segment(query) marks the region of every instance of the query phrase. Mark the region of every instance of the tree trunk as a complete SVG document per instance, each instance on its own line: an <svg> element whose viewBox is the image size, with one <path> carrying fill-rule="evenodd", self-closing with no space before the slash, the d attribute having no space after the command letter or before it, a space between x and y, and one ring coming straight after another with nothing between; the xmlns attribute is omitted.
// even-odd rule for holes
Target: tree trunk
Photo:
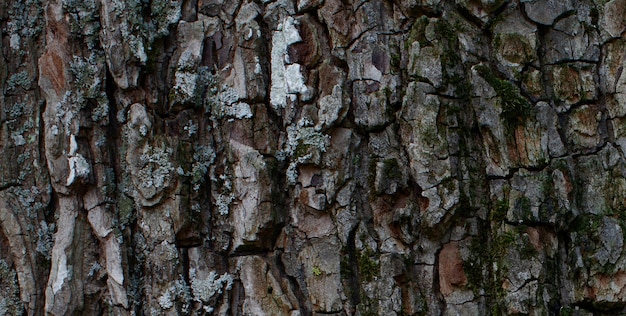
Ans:
<svg viewBox="0 0 626 316"><path fill-rule="evenodd" d="M625 0L397 1L284 0L276 1L202 0L7 0L0 2L0 84L0 315L19 315L484 315L488 314L579 315L626 313L626 163Z"/></svg>

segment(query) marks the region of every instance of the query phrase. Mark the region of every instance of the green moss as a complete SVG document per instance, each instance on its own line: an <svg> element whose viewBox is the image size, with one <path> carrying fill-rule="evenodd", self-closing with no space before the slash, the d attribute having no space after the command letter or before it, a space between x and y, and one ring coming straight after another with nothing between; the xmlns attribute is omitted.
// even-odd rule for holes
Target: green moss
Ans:
<svg viewBox="0 0 626 316"><path fill-rule="evenodd" d="M356 166L360 165L361 161L361 155L359 154L355 154L352 159L352 165Z"/></svg>
<svg viewBox="0 0 626 316"><path fill-rule="evenodd" d="M487 82L493 88L500 99L500 103L502 107L501 117L507 125L515 127L514 126L522 125L532 114L532 107L529 101L520 95L520 90L510 82L499 78L486 66L481 65L476 68L480 76L484 78Z"/></svg>
<svg viewBox="0 0 626 316"><path fill-rule="evenodd" d="M346 279L350 277L353 273L353 269L348 260L349 260L348 255L342 255L340 259L340 272L341 278Z"/></svg>
<svg viewBox="0 0 626 316"><path fill-rule="evenodd" d="M373 158L371 158L368 165L368 178L367 176L368 185L370 193L374 194L376 190L374 189L375 187L376 173L376 164L377 160Z"/></svg>
<svg viewBox="0 0 626 316"><path fill-rule="evenodd" d="M525 196L522 196L515 201L515 208L519 213L524 215L527 219L531 219L532 216L531 211L531 202L529 198Z"/></svg>
<svg viewBox="0 0 626 316"><path fill-rule="evenodd" d="M124 194L120 193L117 201L118 219L121 226L123 228L130 224L134 218L134 212L135 208L133 200Z"/></svg>
<svg viewBox="0 0 626 316"><path fill-rule="evenodd" d="M400 55L392 53L390 57L390 64L393 70L394 69L399 69L401 61L401 59Z"/></svg>
<svg viewBox="0 0 626 316"><path fill-rule="evenodd" d="M294 151L294 157L303 157L307 155L308 154L311 147L311 145L300 141L297 145Z"/></svg>
<svg viewBox="0 0 626 316"><path fill-rule="evenodd" d="M490 220L493 222L503 222L506 218L509 207L508 201L504 200L501 200L497 201L495 206L492 210L490 214Z"/></svg>
<svg viewBox="0 0 626 316"><path fill-rule="evenodd" d="M539 253L537 249L533 246L530 240L529 235L525 232L527 231L527 227L525 225L521 225L517 227L520 236L522 236L521 245L520 249L519 247L521 257L524 259L530 259L537 256Z"/></svg>
<svg viewBox="0 0 626 316"><path fill-rule="evenodd" d="M454 95L461 99L469 99L471 95L471 91L472 87L466 77L458 74L451 74L446 77L446 82L451 85L454 89ZM460 107L457 106L453 111L458 113L460 111Z"/></svg>
<svg viewBox="0 0 626 316"><path fill-rule="evenodd" d="M473 236L469 247L470 253L474 255L474 258L467 260L463 260L463 267L466 277L467 277L468 287L472 289L475 295L480 295L479 290L484 287L484 266L481 259L487 257L482 255L486 254L485 248L486 240L480 236Z"/></svg>
<svg viewBox="0 0 626 316"><path fill-rule="evenodd" d="M416 20L411 29L408 36L405 46L406 49L409 50L414 42L419 42L422 47L427 45L428 43L425 36L425 31L427 26L429 22L428 18L425 15Z"/></svg>
<svg viewBox="0 0 626 316"><path fill-rule="evenodd" d="M444 19L440 19L435 22L434 28L437 35L442 39L449 40L453 41L457 39L457 35L453 27Z"/></svg>
<svg viewBox="0 0 626 316"><path fill-rule="evenodd" d="M458 52L458 39L456 29L443 19L439 19L435 24L435 31L441 42L440 45L442 49L441 61L444 71L446 82L448 82L453 73L453 69L461 63L461 59Z"/></svg>
<svg viewBox="0 0 626 316"><path fill-rule="evenodd" d="M318 266L314 266L313 268L312 266L312 271L311 271L314 276L320 276L322 275L322 271L321 270Z"/></svg>
<svg viewBox="0 0 626 316"><path fill-rule="evenodd" d="M483 229L479 230L478 235L473 237L469 246L469 252L472 256L464 261L463 267L468 281L468 287L472 289L476 295L486 296L488 305L493 315L502 315L504 311L504 307L503 303L506 292L502 287L503 282L508 272L508 268L506 260L507 253L515 244L518 232L514 230L503 232L499 232L495 229L483 225Z"/></svg>
<svg viewBox="0 0 626 316"><path fill-rule="evenodd" d="M451 93L455 98L464 99L469 99L471 92L471 85L466 76L462 60L459 54L459 43L457 34L463 27L457 24L453 25L442 19L435 23L435 32L438 37L440 42L438 45L442 51L440 57L443 73L443 80L446 93Z"/></svg>
<svg viewBox="0 0 626 316"><path fill-rule="evenodd" d="M512 231L507 231L509 232L504 232L495 236L492 241L491 254L492 258L492 262L503 263L508 249L515 244L516 232ZM501 272L506 270L506 265L502 264L499 268L501 275L504 276L507 272Z"/></svg>
<svg viewBox="0 0 626 316"><path fill-rule="evenodd" d="M502 286L503 281L508 272L508 266L506 263L506 256L508 249L514 245L515 241L515 232L509 231L511 232L505 232L494 237L490 249L490 262L496 264L497 270L492 271L493 274L491 283L488 286L487 291L492 300L492 315L504 315L506 310L504 303L504 298L506 294L506 290Z"/></svg>
<svg viewBox="0 0 626 316"><path fill-rule="evenodd" d="M380 266L374 258L377 256L371 249L367 248L363 251L358 251L357 254L359 273L362 281L370 282L377 276L379 275L380 271Z"/></svg>
<svg viewBox="0 0 626 316"><path fill-rule="evenodd" d="M383 89L383 93L387 101L388 103L391 97L393 92L389 86L385 86Z"/></svg>
<svg viewBox="0 0 626 316"><path fill-rule="evenodd" d="M527 38L520 34L516 33L507 33L503 34L496 34L494 42L494 46L500 53L504 59L512 63L521 64L532 62L534 58L534 52ZM510 49L502 49L507 46Z"/></svg>
<svg viewBox="0 0 626 316"><path fill-rule="evenodd" d="M379 315L378 308L379 310L379 303L377 299L368 297L365 293L362 292L360 296L361 300L358 306L358 309L361 315L366 316L375 316Z"/></svg>
<svg viewBox="0 0 626 316"><path fill-rule="evenodd" d="M394 158L390 158L392 159L387 159L383 160L383 173L388 179L395 180L400 180L402 177L402 175L400 167L396 159Z"/></svg>

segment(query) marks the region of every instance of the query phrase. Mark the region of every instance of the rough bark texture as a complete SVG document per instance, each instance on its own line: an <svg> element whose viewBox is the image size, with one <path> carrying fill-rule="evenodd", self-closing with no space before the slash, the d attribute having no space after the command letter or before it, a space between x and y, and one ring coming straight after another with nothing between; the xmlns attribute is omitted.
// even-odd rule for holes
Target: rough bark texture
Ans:
<svg viewBox="0 0 626 316"><path fill-rule="evenodd" d="M626 313L626 73L626 0L362 0L6 0L0 2L0 84L0 314L15 315L322 315L483 315L488 314L573 315Z"/></svg>

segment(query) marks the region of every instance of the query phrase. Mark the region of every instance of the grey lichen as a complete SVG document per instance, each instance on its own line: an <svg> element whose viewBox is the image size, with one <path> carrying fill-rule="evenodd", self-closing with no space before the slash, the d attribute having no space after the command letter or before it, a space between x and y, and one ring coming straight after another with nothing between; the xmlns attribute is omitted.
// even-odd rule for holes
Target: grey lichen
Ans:
<svg viewBox="0 0 626 316"><path fill-rule="evenodd" d="M201 79L199 74L197 65L199 61L199 56L195 55L191 51L186 51L181 54L179 59L174 79L174 85L170 93L170 103L188 103L193 101L197 101L198 90L202 89L205 84Z"/></svg>
<svg viewBox="0 0 626 316"><path fill-rule="evenodd" d="M180 279L173 282L163 293L158 299L159 306L164 310L171 309L175 304L177 300L182 303L181 313L186 314L189 312L189 303L191 299L190 291L189 287L182 277Z"/></svg>
<svg viewBox="0 0 626 316"><path fill-rule="evenodd" d="M89 162L80 154L75 154L74 156L68 157L68 160L70 172L67 179L66 185L69 186L73 184L78 180L86 180L91 172L91 168Z"/></svg>
<svg viewBox="0 0 626 316"><path fill-rule="evenodd" d="M38 212L41 212L46 206L41 202L39 198L43 193L38 187L34 186L27 188L19 186L9 188L5 191L17 197L21 209L26 211L26 216L32 219L37 218Z"/></svg>
<svg viewBox="0 0 626 316"><path fill-rule="evenodd" d="M298 176L297 169L298 166L305 163L319 163L319 158L322 153L326 152L330 142L330 136L323 133L317 128L312 126L313 122L307 119L301 119L297 125L292 125L287 128L288 138L285 150L279 154L279 158L290 158L290 162L287 171L287 180L289 184L295 184Z"/></svg>
<svg viewBox="0 0 626 316"><path fill-rule="evenodd" d="M220 215L227 215L229 214L230 204L234 201L235 197L232 193L228 194L221 194L221 193L217 195L217 196L215 204Z"/></svg>
<svg viewBox="0 0 626 316"><path fill-rule="evenodd" d="M146 146L143 151L142 155L140 157L141 167L138 173L138 176L141 181L140 187L144 188L152 188L150 187L163 188L168 184L171 174L174 169L173 165L170 160L173 149L166 147L164 143L162 146L158 147Z"/></svg>
<svg viewBox="0 0 626 316"><path fill-rule="evenodd" d="M30 76L27 71L21 71L10 76L8 80L7 81L7 88L10 92L18 88L21 88L25 90L29 89L29 88L31 84L31 80Z"/></svg>
<svg viewBox="0 0 626 316"><path fill-rule="evenodd" d="M98 6L94 0L63 0L62 2L63 10L68 13L69 18L70 30L72 33L84 38L85 43L89 49L95 48L99 41L99 35L101 27L100 22L99 10Z"/></svg>
<svg viewBox="0 0 626 316"><path fill-rule="evenodd" d="M11 137L14 142L15 146L22 146L28 144L32 144L36 139L37 132L34 128L35 122L33 118L29 118L21 125L17 125L21 122L18 120L12 120L8 122L11 128Z"/></svg>
<svg viewBox="0 0 626 316"><path fill-rule="evenodd" d="M224 216L229 214L230 206L235 199L235 195L233 193L233 187L229 170L228 168L225 168L224 172L217 177L211 174L211 179L213 187L216 188L214 196L215 200L215 206L219 214Z"/></svg>
<svg viewBox="0 0 626 316"><path fill-rule="evenodd" d="M154 0L150 2L151 21L154 26L156 32L156 36L164 36L169 34L169 26L173 24L178 22L181 17L181 9L182 1L162 0Z"/></svg>
<svg viewBox="0 0 626 316"><path fill-rule="evenodd" d="M324 134L313 126L310 120L303 119L295 126L291 126L287 127L288 137L286 152L289 156L296 157L302 157L311 149L318 150L321 152L325 152L330 140L330 136Z"/></svg>
<svg viewBox="0 0 626 316"><path fill-rule="evenodd" d="M245 118L252 118L253 115L249 104L240 101L240 97L236 90L227 85L223 85L220 89L215 90L215 94L210 94L206 102L206 107L211 113L213 117L217 119L228 118L244 119Z"/></svg>
<svg viewBox="0 0 626 316"><path fill-rule="evenodd" d="M44 6L40 0L27 0L25 1L14 1L12 6L8 11L9 20L6 25L6 31L9 35L9 45L14 50L21 50L23 39L27 40L35 38L37 35L42 34L44 18ZM26 54L27 50L22 50L19 54Z"/></svg>
<svg viewBox="0 0 626 316"><path fill-rule="evenodd" d="M196 272L192 269L190 275L192 292L194 301L198 302L204 305L203 308L206 312L211 313L214 309L212 300L215 296L231 289L233 284L233 278L229 273L225 273L221 276L212 270L206 278L200 278L196 277Z"/></svg>
<svg viewBox="0 0 626 316"><path fill-rule="evenodd" d="M193 120L189 120L188 122L189 123L184 126L184 130L187 132L189 137L190 137L196 134L198 130L198 125L194 123L194 121Z"/></svg>
<svg viewBox="0 0 626 316"><path fill-rule="evenodd" d="M92 277L96 276L98 272L102 270L103 267L98 262L94 262L91 266L88 273L87 274L88 277Z"/></svg>
<svg viewBox="0 0 626 316"><path fill-rule="evenodd" d="M86 58L78 56L74 56L69 66L69 70L73 77L72 82L76 91L85 98L90 99L94 99L102 96L103 92L101 91L102 85L100 74L101 68L104 62L103 57L93 53Z"/></svg>
<svg viewBox="0 0 626 316"><path fill-rule="evenodd" d="M134 57L141 63L146 63L148 59L148 53L152 48L154 41L159 38L168 35L170 26L180 20L182 1L157 0L148 2L137 0L124 1L116 0L113 2L114 10L120 18L122 22L120 26L122 37L125 41ZM143 13L149 12L148 16Z"/></svg>
<svg viewBox="0 0 626 316"><path fill-rule="evenodd" d="M9 315L14 316L19 315L23 315L24 311L24 307L20 299L19 292L20 291L16 272L10 268L6 261L0 259L0 315Z"/></svg>
<svg viewBox="0 0 626 316"><path fill-rule="evenodd" d="M11 106L6 108L5 111L7 115L8 119L16 119L24 115L30 116L33 112L33 109L25 104L20 102L16 102L18 103L15 103Z"/></svg>
<svg viewBox="0 0 626 316"><path fill-rule="evenodd" d="M51 251L54 244L54 233L56 226L54 223L50 224L44 221L40 221L40 226L37 230L37 236L36 251L48 260L50 260L51 256Z"/></svg>
<svg viewBox="0 0 626 316"><path fill-rule="evenodd" d="M61 101L56 106L56 114L63 126L66 135L78 133L78 124L76 119L80 111L87 106L89 101L94 101L97 105L92 112L92 118L95 122L106 120L108 116L108 100L103 89L102 72L103 57L92 53L89 57L85 58L78 56L74 56L69 66L69 71L72 76L72 89L67 91Z"/></svg>
<svg viewBox="0 0 626 316"><path fill-rule="evenodd" d="M206 175L207 175L210 165L213 164L215 157L215 153L213 149L209 146L201 145L196 146L194 151L192 168L191 173L192 179L192 183L194 191L198 191L202 183L204 183Z"/></svg>

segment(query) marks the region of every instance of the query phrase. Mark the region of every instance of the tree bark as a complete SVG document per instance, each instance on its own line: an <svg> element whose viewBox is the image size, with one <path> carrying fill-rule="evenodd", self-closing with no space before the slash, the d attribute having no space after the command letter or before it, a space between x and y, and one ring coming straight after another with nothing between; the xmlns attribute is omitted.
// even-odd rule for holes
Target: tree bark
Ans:
<svg viewBox="0 0 626 316"><path fill-rule="evenodd" d="M626 313L626 256L623 249L626 226L626 131L625 32L626 0L383 1L95 0L8 0L0 3L0 84L0 314L13 315L321 315L444 315L527 314L574 315Z"/></svg>

